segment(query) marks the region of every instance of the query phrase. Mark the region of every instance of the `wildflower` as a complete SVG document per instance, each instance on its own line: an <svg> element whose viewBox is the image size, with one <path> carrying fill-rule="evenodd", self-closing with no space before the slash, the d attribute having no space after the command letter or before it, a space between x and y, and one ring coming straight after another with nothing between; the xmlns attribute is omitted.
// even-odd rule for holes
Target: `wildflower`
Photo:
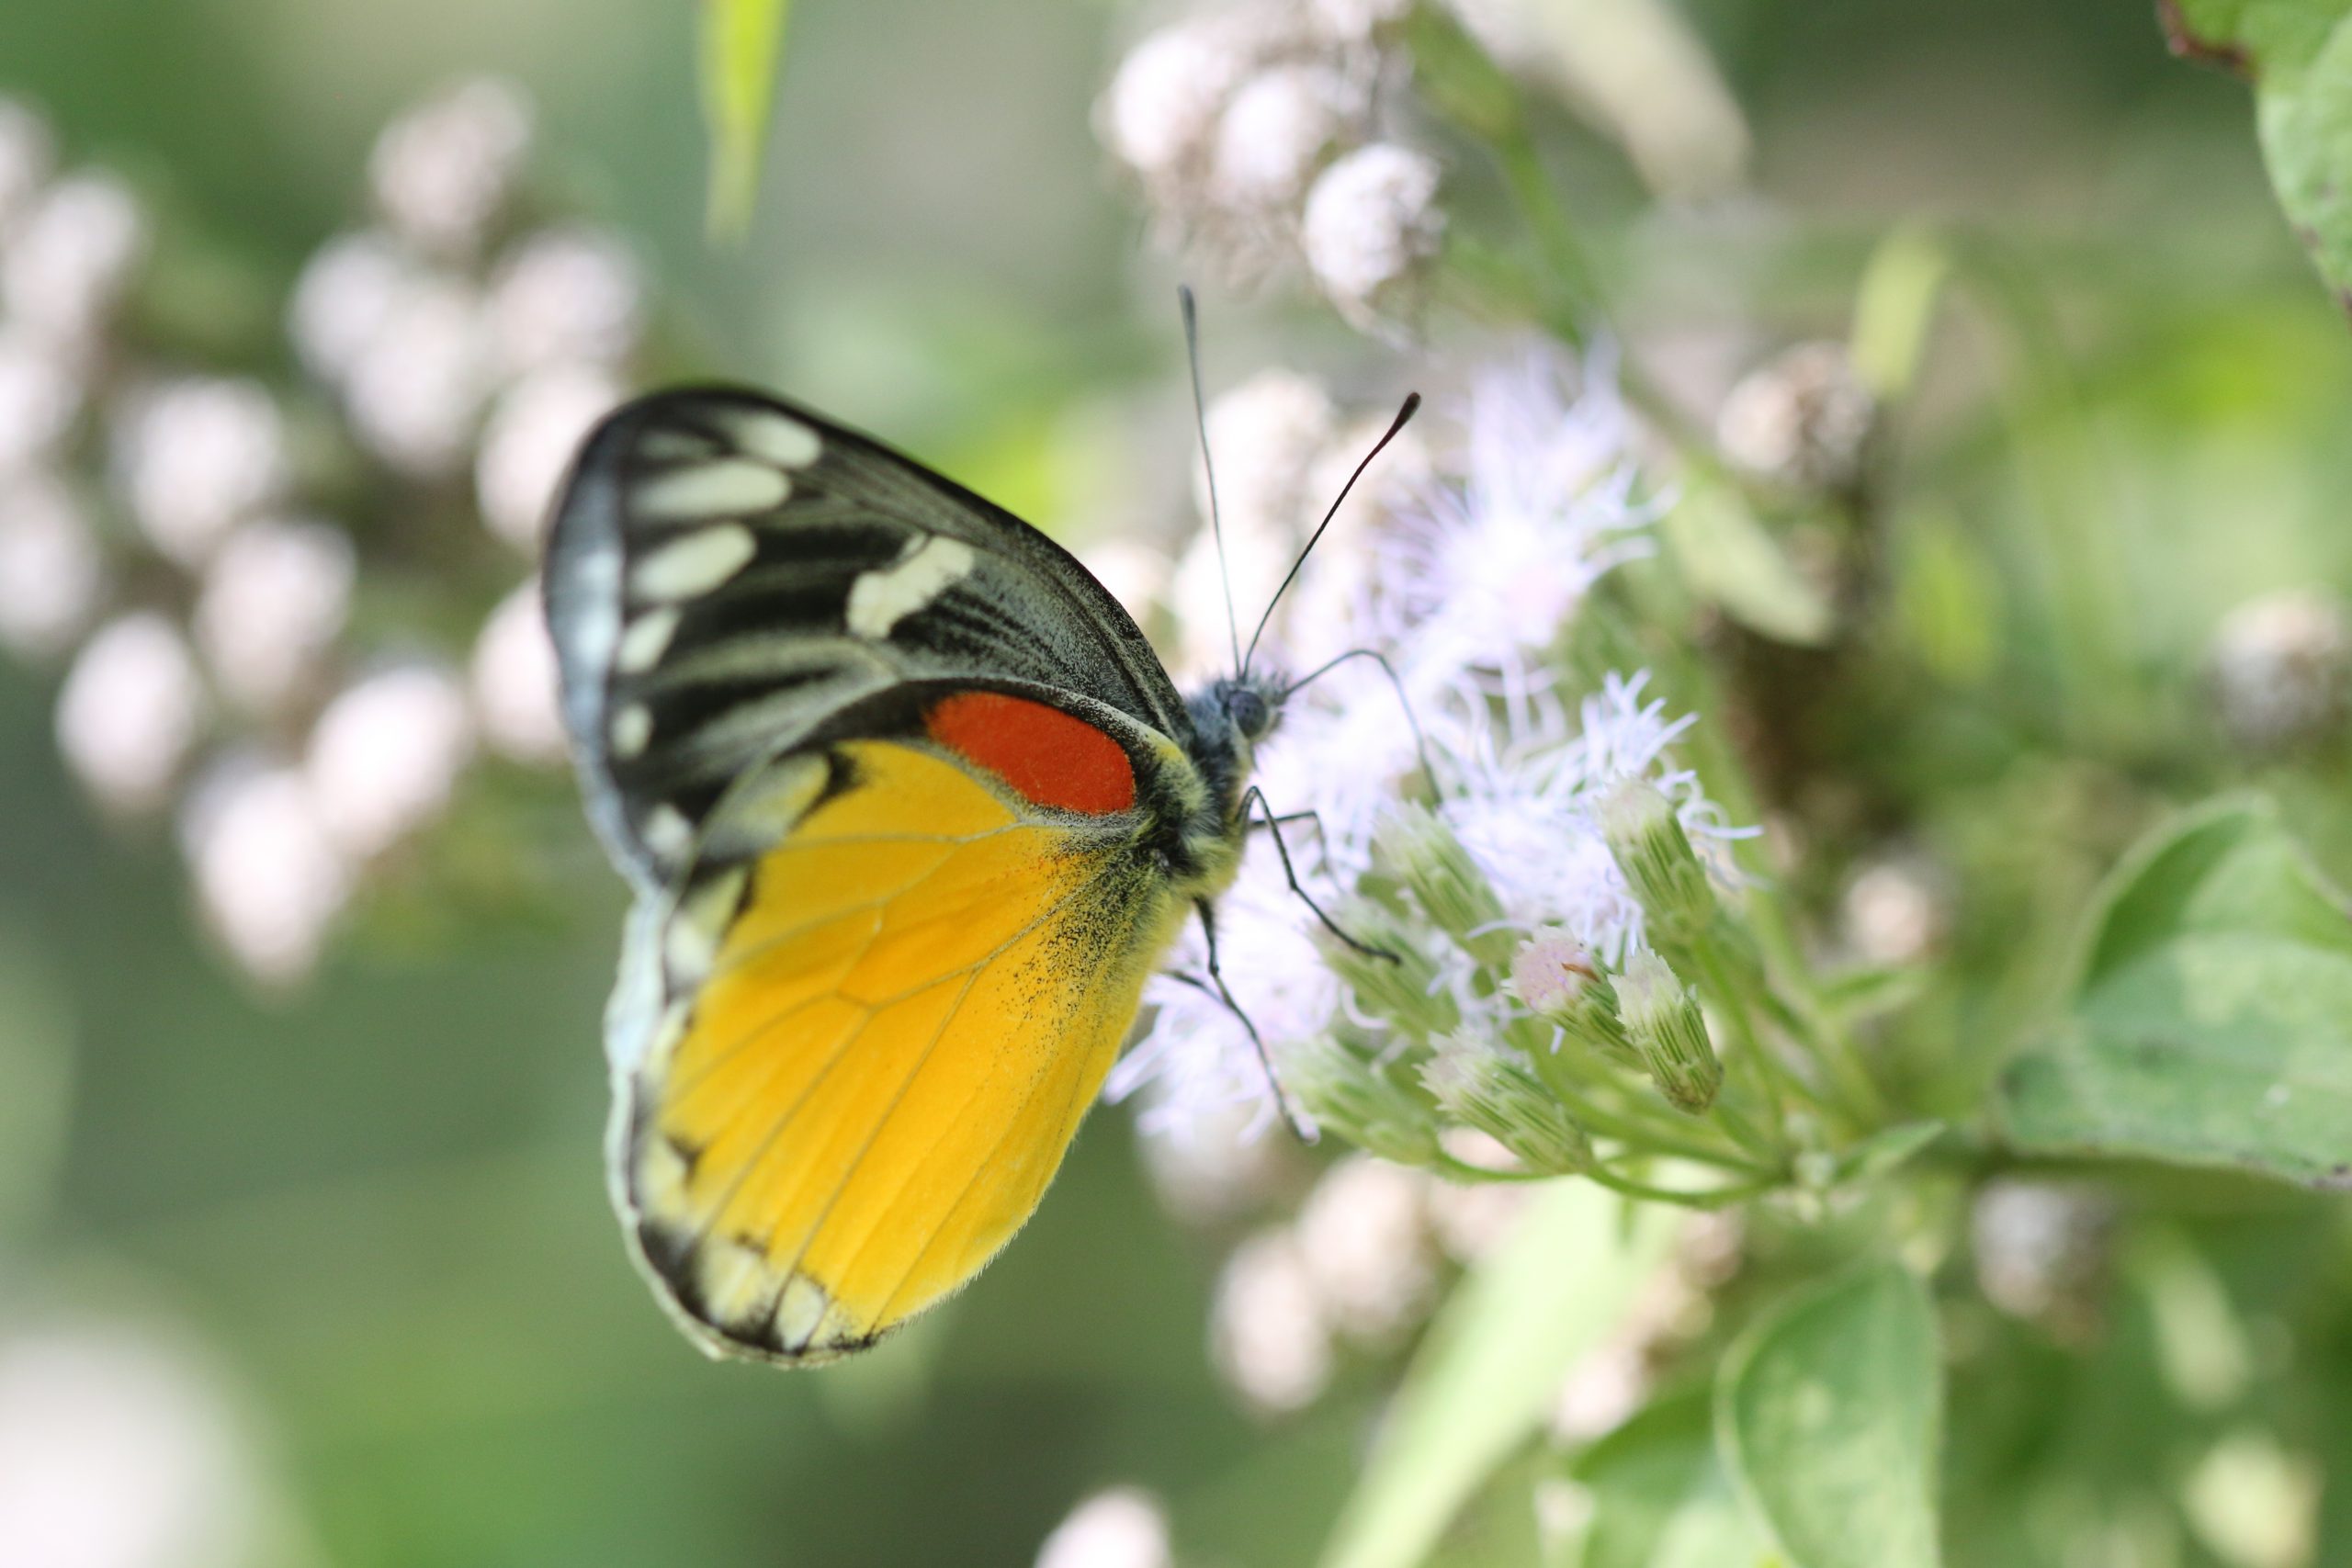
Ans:
<svg viewBox="0 0 2352 1568"><path fill-rule="evenodd" d="M53 344L73 347L85 346L123 294L147 246L146 221L129 187L110 175L81 172L53 182L17 220L0 254L0 301L17 323Z"/></svg>
<svg viewBox="0 0 2352 1568"><path fill-rule="evenodd" d="M56 150L53 133L45 119L30 107L15 98L0 97L0 231L28 208L53 168Z"/></svg>
<svg viewBox="0 0 2352 1568"><path fill-rule="evenodd" d="M2314 588L2287 590L2258 597L2232 611L2215 632L2209 659L2209 690L2223 728L2241 748L2256 755L2274 753L2340 736L2352 711L2352 615L2335 594Z"/></svg>
<svg viewBox="0 0 2352 1568"><path fill-rule="evenodd" d="M153 612L135 612L110 622L89 638L69 671L58 695L56 714L58 742L68 763L104 805L122 812L145 811L162 804L199 729L206 709L205 694L187 646L167 619Z"/></svg>
<svg viewBox="0 0 2352 1568"><path fill-rule="evenodd" d="M300 770L232 759L193 788L182 814L181 839L204 917L241 966L266 985L288 986L308 975L320 956L328 929L352 895L353 867L322 818L318 799Z"/></svg>
<svg viewBox="0 0 2352 1568"><path fill-rule="evenodd" d="M473 733L462 690L449 674L427 664L398 666L364 679L337 695L321 715L310 741L305 767L326 828L339 847L357 860L374 857L434 818L445 807L472 748Z"/></svg>
<svg viewBox="0 0 2352 1568"><path fill-rule="evenodd" d="M369 230L335 237L312 255L299 278L288 309L288 327L297 350L313 375L338 387L397 318L402 302L418 280L419 268L400 243L382 231Z"/></svg>
<svg viewBox="0 0 2352 1568"><path fill-rule="evenodd" d="M1685 942L1705 930L1716 915L1717 904L1707 875L1673 807L1653 784L1638 775L1626 775L1613 784L1599 803L1598 817L1604 841L1640 903L1654 939Z"/></svg>
<svg viewBox="0 0 2352 1568"><path fill-rule="evenodd" d="M489 348L484 330L482 303L472 287L459 278L421 274L393 299L389 316L349 367L342 392L353 432L383 460L412 477L432 478L447 472L465 450L491 383Z"/></svg>
<svg viewBox="0 0 2352 1568"><path fill-rule="evenodd" d="M1130 1485L1102 1491L1083 1500L1042 1544L1035 1568L1170 1568L1173 1561L1165 1510L1150 1494Z"/></svg>
<svg viewBox="0 0 2352 1568"><path fill-rule="evenodd" d="M1460 1264L1475 1264L1508 1235L1521 1215L1528 1196L1526 1184L1487 1181L1458 1181L1432 1175L1426 1179L1424 1208L1432 1232L1444 1254ZM1498 1156L1507 1159L1508 1154L1497 1148Z"/></svg>
<svg viewBox="0 0 2352 1568"><path fill-rule="evenodd" d="M1327 1034L1305 1037L1284 1044L1275 1052L1275 1065L1283 1085L1316 1128L1327 1128L1366 1151L1403 1164L1430 1164L1437 1149L1437 1127L1427 1103L1406 1089L1366 1053Z"/></svg>
<svg viewBox="0 0 2352 1568"><path fill-rule="evenodd" d="M1297 1247L1327 1320L1346 1339L1371 1348L1392 1346L1425 1314L1436 1284L1434 1260L1421 1201L1421 1181L1409 1170L1383 1159L1360 1155L1345 1157L1326 1171L1301 1206L1295 1229Z"/></svg>
<svg viewBox="0 0 2352 1568"><path fill-rule="evenodd" d="M2078 1333L2095 1324L2110 1265L2117 1217L2113 1205L2089 1188L2005 1179L1986 1184L1976 1196L1971 1220L1976 1278L1984 1296L2002 1311L2018 1318L2044 1323L2063 1333Z"/></svg>
<svg viewBox="0 0 2352 1568"><path fill-rule="evenodd" d="M1854 484L1877 413L1875 400L1856 372L1845 344L1821 341L1794 346L1739 382L1726 398L1718 417L1718 439L1727 457L1752 473L1792 489L1816 492L1844 490Z"/></svg>
<svg viewBox="0 0 2352 1568"><path fill-rule="evenodd" d="M1502 908L1491 886L1448 827L1427 808L1408 801L1390 811L1374 830L1373 867L1403 885L1436 926L1467 952L1483 958L1501 960L1511 948Z"/></svg>
<svg viewBox="0 0 2352 1568"><path fill-rule="evenodd" d="M75 498L57 479L35 471L10 480L0 477L0 640L25 655L44 656L62 652L85 624L106 590L105 557Z"/></svg>
<svg viewBox="0 0 2352 1568"><path fill-rule="evenodd" d="M196 640L223 694L257 713L276 707L296 693L344 626L356 573L356 554L347 533L322 523L272 520L245 525L228 536L206 573L193 619Z"/></svg>
<svg viewBox="0 0 2352 1568"><path fill-rule="evenodd" d="M502 369L512 375L555 364L611 364L633 350L640 329L643 290L637 265L619 239L588 228L558 228L529 236L501 262L490 287L487 316Z"/></svg>
<svg viewBox="0 0 2352 1568"><path fill-rule="evenodd" d="M1222 17L1171 25L1145 38L1122 62L1104 96L1099 114L1104 137L1113 152L1148 183L1182 178L1187 165L1203 157L1227 96L1250 67L1251 31L1234 17Z"/></svg>
<svg viewBox="0 0 2352 1568"><path fill-rule="evenodd" d="M1276 211L1302 198L1323 157L1369 107L1365 85L1325 62L1295 62L1274 67L1250 79L1234 94L1217 126L1208 177L1211 197L1232 209Z"/></svg>
<svg viewBox="0 0 2352 1568"><path fill-rule="evenodd" d="M595 423L624 400L627 390L611 372L581 363L556 363L536 369L516 381L497 399L483 432L476 465L476 492L481 514L492 532L518 549L536 553L548 520L555 494L573 454Z"/></svg>
<svg viewBox="0 0 2352 1568"><path fill-rule="evenodd" d="M260 383L247 379L189 378L159 384L131 398L119 420L115 455L121 488L137 524L160 553L185 566L201 565L234 525L275 500L288 479L288 464L283 419L274 400Z"/></svg>
<svg viewBox="0 0 2352 1568"><path fill-rule="evenodd" d="M0 320L0 475L25 469L50 457L81 413L86 393L77 354L21 325Z"/></svg>
<svg viewBox="0 0 2352 1568"><path fill-rule="evenodd" d="M1334 1370L1331 1334L1311 1272L1293 1235L1278 1229L1259 1233L1238 1247L1226 1264L1211 1307L1211 1357L1220 1372L1251 1406L1271 1415L1302 1409L1321 1393Z"/></svg>
<svg viewBox="0 0 2352 1568"><path fill-rule="evenodd" d="M1163 1134L1139 1140L1138 1150L1152 1187L1165 1208L1182 1221L1204 1225L1232 1219L1265 1202L1282 1188L1296 1163L1293 1140L1267 1135L1252 1106L1239 1102L1203 1108L1167 1129Z"/></svg>
<svg viewBox="0 0 2352 1568"><path fill-rule="evenodd" d="M1512 993L1535 1016L1560 1028L1565 1037L1591 1049L1622 1059L1632 1059L1634 1054L1621 1020L1614 987L1589 950L1559 928L1544 928L1523 942L1513 957L1509 976Z"/></svg>
<svg viewBox="0 0 2352 1568"><path fill-rule="evenodd" d="M1506 1050L1482 1036L1464 1030L1442 1039L1434 1056L1420 1068L1422 1081L1447 1116L1496 1140L1530 1171L1568 1175L1588 1168L1593 1156L1589 1140L1554 1095Z"/></svg>
<svg viewBox="0 0 2352 1568"><path fill-rule="evenodd" d="M380 133L370 159L370 180L378 208L396 231L424 249L462 255L477 247L505 202L531 144L533 107L519 88L503 80L485 78L464 83L443 96L406 111Z"/></svg>
<svg viewBox="0 0 2352 1568"><path fill-rule="evenodd" d="M1433 158L1385 141L1349 152L1320 175L1306 199L1300 238L1306 262L1317 281L1342 315L1361 327L1397 314L1426 265L1436 255L1444 231L1444 215L1435 202L1441 174Z"/></svg>
<svg viewBox="0 0 2352 1568"><path fill-rule="evenodd" d="M1713 1052L1696 996L1654 952L1639 948L1631 954L1616 986L1626 1032L1663 1096L1679 1109L1697 1114L1712 1105L1722 1080L1722 1067Z"/></svg>
<svg viewBox="0 0 2352 1568"><path fill-rule="evenodd" d="M514 591L492 611L476 642L469 671L474 712L483 739L492 750L514 761L531 763L560 761L566 753L567 739L559 706L556 656L546 624L537 580L533 578Z"/></svg>
<svg viewBox="0 0 2352 1568"><path fill-rule="evenodd" d="M1334 38L1350 40L1364 40L1401 22L1412 8L1408 0L1310 0L1310 11L1317 26Z"/></svg>
<svg viewBox="0 0 2352 1568"><path fill-rule="evenodd" d="M1951 890L1948 879L1935 863L1916 853L1897 853L1866 864L1848 884L1840 907L1842 934L1847 947L1864 963L1892 966L1923 963L1950 938L1951 923Z"/></svg>

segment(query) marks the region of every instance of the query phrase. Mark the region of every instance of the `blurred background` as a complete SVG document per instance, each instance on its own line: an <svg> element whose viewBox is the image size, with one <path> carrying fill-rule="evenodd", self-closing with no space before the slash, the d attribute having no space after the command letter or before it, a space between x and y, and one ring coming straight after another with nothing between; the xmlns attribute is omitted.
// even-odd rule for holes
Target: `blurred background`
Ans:
<svg viewBox="0 0 2352 1568"><path fill-rule="evenodd" d="M624 904L557 764L526 583L540 499L583 421L627 389L693 373L772 385L884 435L1081 546L1168 536L1189 516L1189 417L1168 258L1097 138L1096 98L1148 17L1099 0L805 0L797 8L759 209L741 244L708 243L689 14L653 0L107 0L0 6L0 1566L1027 1562L1080 1497L1131 1484L1161 1500L1187 1561L1272 1565L1310 1560L1347 1488L1386 1372L1442 1277L1477 1251L1481 1214L1392 1177L1261 1146L1205 1173L1145 1158L1125 1112L1094 1115L1035 1223L972 1292L867 1359L815 1376L706 1363L671 1330L626 1262L604 1194L601 1020ZM1922 536L1960 553L1923 615L1954 671L1984 671L2001 630L1955 522L2038 503L2081 477L2132 543L2149 659L2194 662L2230 607L2277 585L2352 580L2352 346L2270 202L2238 85L2170 59L2145 0L1694 0L1684 9L1745 120L1711 146L1751 173L1691 199L1655 200L1587 113L1547 109L1539 130L1612 276L1634 351L1697 417L1786 341L1842 329L1859 269L1891 222L1929 216L1994 246L2066 344L2064 397L2001 400L1998 333L1948 332L1924 384L1916 451L1947 508ZM1283 288L1229 289L1202 276L1212 390L1271 366L1307 367L1370 403L1416 374L1419 347L1363 339ZM1319 1291L1330 1343L1212 1345L1214 1302L1238 1289L1278 1322L1289 1292ZM2313 1561L2310 1530L2183 1550L2256 1568ZM2259 1315L2219 1332L2225 1365L2189 1377L2257 1377L2268 1332ZM1230 1252L1263 1212L1306 1196L1291 1254ZM2309 1521L2317 1482L2266 1450L2248 1472ZM2175 1235L2192 1317L2216 1269L2271 1268L2251 1250L2211 1263ZM2057 430L2055 468L2016 457L2019 426Z"/></svg>

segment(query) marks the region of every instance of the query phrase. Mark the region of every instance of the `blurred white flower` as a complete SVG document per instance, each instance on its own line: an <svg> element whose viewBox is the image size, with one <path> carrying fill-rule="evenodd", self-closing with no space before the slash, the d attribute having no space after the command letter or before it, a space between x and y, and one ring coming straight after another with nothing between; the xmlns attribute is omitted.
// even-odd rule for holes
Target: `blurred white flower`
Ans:
<svg viewBox="0 0 2352 1568"><path fill-rule="evenodd" d="M1208 179L1211 198L1237 209L1279 209L1299 201L1325 154L1370 109L1366 85L1326 62L1292 62L1265 71L1242 85L1225 109L1216 128Z"/></svg>
<svg viewBox="0 0 2352 1568"><path fill-rule="evenodd" d="M0 1341L0 1568L236 1568L265 1552L269 1499L243 1419L217 1377L187 1354L146 1334L110 1326L84 1325L17 1334Z"/></svg>
<svg viewBox="0 0 2352 1568"><path fill-rule="evenodd" d="M1306 261L1319 286L1345 318L1367 327L1407 308L1423 266L1437 254L1444 231L1444 214L1435 201L1442 174L1436 162L1425 154L1391 143L1374 143L1346 153L1320 174L1306 199L1300 239Z"/></svg>
<svg viewBox="0 0 2352 1568"><path fill-rule="evenodd" d="M345 624L356 572L356 556L349 536L340 528L323 523L270 520L243 525L228 537L206 572L193 618L195 638L222 692L255 712L272 709L297 693L318 671L322 657Z"/></svg>
<svg viewBox="0 0 2352 1568"><path fill-rule="evenodd" d="M1118 1487L1101 1492L1082 1501L1042 1544L1035 1568L1170 1568L1172 1560L1166 1515L1153 1495L1136 1487Z"/></svg>
<svg viewBox="0 0 2352 1568"><path fill-rule="evenodd" d="M370 180L378 208L393 229L421 246L446 253L464 254L476 248L507 200L532 142L533 106L519 87L503 79L481 78L464 84L401 115L380 133L370 159Z"/></svg>
<svg viewBox="0 0 2352 1568"><path fill-rule="evenodd" d="M266 389L253 380L190 377L144 389L126 400L116 432L115 460L120 486L139 527L162 554L186 567L200 564L235 524L273 501L287 481L288 462L282 416Z"/></svg>
<svg viewBox="0 0 2352 1568"><path fill-rule="evenodd" d="M588 365L559 363L535 369L506 389L493 406L481 438L476 470L477 495L481 514L493 532L518 549L534 555L539 549L557 489L575 452L594 423L626 399L627 389L610 372Z"/></svg>
<svg viewBox="0 0 2352 1568"><path fill-rule="evenodd" d="M2340 736L2352 714L2352 614L2335 593L2314 587L2267 593L2233 609L2215 631L2208 661L2212 701L2225 729L2240 747L2258 756Z"/></svg>
<svg viewBox="0 0 2352 1568"><path fill-rule="evenodd" d="M353 892L354 868L326 828L316 796L300 770L232 759L192 788L181 822L181 840L204 917L237 962L254 977L272 986L288 986L306 976L316 964L329 929Z"/></svg>
<svg viewBox="0 0 2352 1568"><path fill-rule="evenodd" d="M105 592L105 557L75 498L54 477L36 472L0 481L0 639L22 654L39 657L62 652L86 622Z"/></svg>
<svg viewBox="0 0 2352 1568"><path fill-rule="evenodd" d="M1433 1235L1446 1256L1462 1264L1476 1263L1509 1235L1522 1213L1528 1196L1525 1186L1505 1182L1459 1182L1433 1177L1429 1179L1423 1204Z"/></svg>
<svg viewBox="0 0 2352 1568"><path fill-rule="evenodd" d="M1264 1134L1260 1116L1250 1104L1235 1100L1205 1107L1177 1121L1165 1135L1140 1139L1138 1148L1156 1195L1175 1217L1193 1224L1209 1224L1242 1214L1268 1199L1279 1188L1295 1157L1292 1141Z"/></svg>
<svg viewBox="0 0 2352 1568"><path fill-rule="evenodd" d="M1370 39L1377 30L1401 21L1412 9L1411 0L1309 0L1309 11L1318 27L1334 38L1353 41Z"/></svg>
<svg viewBox="0 0 2352 1568"><path fill-rule="evenodd" d="M481 299L469 286L453 276L419 274L396 297L386 319L348 367L342 389L354 434L388 464L412 475L429 478L445 474L462 457L470 440L490 383L490 352Z"/></svg>
<svg viewBox="0 0 2352 1568"><path fill-rule="evenodd" d="M14 225L0 251L0 302L17 323L58 344L81 344L92 335L119 299L146 247L145 221L128 186L109 175L79 172L51 184Z"/></svg>
<svg viewBox="0 0 2352 1568"><path fill-rule="evenodd" d="M288 330L305 365L323 381L339 386L368 350L391 327L410 292L418 286L421 270L396 239L379 231L368 230L335 236L311 257L296 284L288 309Z"/></svg>
<svg viewBox="0 0 2352 1568"><path fill-rule="evenodd" d="M1844 343L1825 341L1797 344L1743 378L1727 396L1718 414L1718 440L1727 458L1753 474L1785 486L1814 491L1841 490L1855 482L1877 412L1876 400L1860 378Z"/></svg>
<svg viewBox="0 0 2352 1568"><path fill-rule="evenodd" d="M402 665L366 678L336 696L322 714L311 738L305 767L325 827L337 846L356 859L372 858L429 822L445 808L473 747L472 725L463 689L453 676L435 666Z"/></svg>
<svg viewBox="0 0 2352 1568"><path fill-rule="evenodd" d="M1129 51L1114 76L1099 109L1102 133L1110 150L1147 181L1177 177L1204 154L1225 100L1253 62L1256 29L1229 15L1182 21L1149 34Z"/></svg>
<svg viewBox="0 0 2352 1568"><path fill-rule="evenodd" d="M110 808L125 811L151 810L164 799L205 716L205 695L192 655L170 621L153 612L136 612L113 620L93 636L79 653L59 692L56 723L58 741L65 760L93 794Z"/></svg>
<svg viewBox="0 0 2352 1568"><path fill-rule="evenodd" d="M1211 1311L1211 1359L1230 1385L1252 1406L1270 1415L1302 1409L1322 1393L1333 1371L1333 1345L1314 1280L1296 1241L1285 1230L1261 1232L1238 1247L1227 1262Z"/></svg>
<svg viewBox="0 0 2352 1568"><path fill-rule="evenodd" d="M1933 862L1916 852L1897 852L1865 864L1849 883L1841 902L1841 928L1846 946L1863 963L1888 966L1921 964L1947 941L1951 933L1952 896L1950 880Z"/></svg>
<svg viewBox="0 0 2352 1568"><path fill-rule="evenodd" d="M76 351L13 323L0 320L0 476L48 456L80 414L86 394Z"/></svg>
<svg viewBox="0 0 2352 1568"><path fill-rule="evenodd" d="M502 366L510 375L560 362L610 363L625 356L635 347L642 311L642 286L638 268L626 245L612 234L582 227L550 230L530 235L502 261L490 288L489 320Z"/></svg>
<svg viewBox="0 0 2352 1568"><path fill-rule="evenodd" d="M1351 1340L1374 1348L1391 1347L1425 1314L1435 1289L1435 1268L1422 1201L1422 1182L1417 1173L1368 1155L1351 1155L1325 1172L1302 1207L1295 1226L1297 1246L1328 1321Z"/></svg>
<svg viewBox="0 0 2352 1568"><path fill-rule="evenodd" d="M559 761L565 756L567 741L559 705L556 655L546 625L538 581L535 577L513 592L489 616L473 651L470 673L474 704L483 739L492 750L514 761L534 763Z"/></svg>
<svg viewBox="0 0 2352 1568"><path fill-rule="evenodd" d="M2004 1312L2064 1331L2081 1326L2097 1316L2098 1292L2108 1275L2118 1215L2112 1201L2090 1187L2004 1179L1986 1184L1975 1196L1971 1228L1976 1279L1986 1298Z"/></svg>
<svg viewBox="0 0 2352 1568"><path fill-rule="evenodd" d="M19 214L26 210L53 169L56 152L55 137L46 119L28 105L12 97L0 97L0 233L4 233Z"/></svg>

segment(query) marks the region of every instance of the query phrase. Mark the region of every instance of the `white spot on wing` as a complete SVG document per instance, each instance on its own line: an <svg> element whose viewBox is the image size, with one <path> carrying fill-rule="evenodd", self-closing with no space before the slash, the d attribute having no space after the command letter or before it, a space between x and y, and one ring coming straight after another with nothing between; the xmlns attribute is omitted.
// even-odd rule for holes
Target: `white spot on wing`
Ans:
<svg viewBox="0 0 2352 1568"><path fill-rule="evenodd" d="M681 612L673 606L646 611L628 625L621 637L614 663L618 671L639 674L652 668L666 650L680 623Z"/></svg>
<svg viewBox="0 0 2352 1568"><path fill-rule="evenodd" d="M774 1321L777 1340L787 1351L804 1349L831 1304L829 1294L807 1276L796 1275L786 1283L777 1303Z"/></svg>
<svg viewBox="0 0 2352 1568"><path fill-rule="evenodd" d="M727 523L703 528L658 547L635 563L631 570L630 584L638 597L660 601L678 601L707 593L727 581L757 555L757 544L749 528L739 523Z"/></svg>
<svg viewBox="0 0 2352 1568"><path fill-rule="evenodd" d="M727 423L737 445L747 453L785 468L799 468L815 460L822 446L818 433L803 423L772 411L746 410L734 414Z"/></svg>
<svg viewBox="0 0 2352 1568"><path fill-rule="evenodd" d="M631 498L638 511L650 517L677 519L727 516L768 510L781 504L790 492L790 480L779 468L744 458L725 458L689 463L638 482Z"/></svg>
<svg viewBox="0 0 2352 1568"><path fill-rule="evenodd" d="M639 833L648 848L663 860L680 860L693 846L693 828L688 818L673 806L663 804L655 807L645 818Z"/></svg>
<svg viewBox="0 0 2352 1568"><path fill-rule="evenodd" d="M613 714L609 727L610 749L614 756L627 760L641 754L650 739L652 719L650 710L641 705L631 704Z"/></svg>
<svg viewBox="0 0 2352 1568"><path fill-rule="evenodd" d="M971 547L958 540L934 535L898 563L861 573L853 583L847 604L846 623L853 634L874 640L886 638L899 621L924 607L969 573L978 560Z"/></svg>

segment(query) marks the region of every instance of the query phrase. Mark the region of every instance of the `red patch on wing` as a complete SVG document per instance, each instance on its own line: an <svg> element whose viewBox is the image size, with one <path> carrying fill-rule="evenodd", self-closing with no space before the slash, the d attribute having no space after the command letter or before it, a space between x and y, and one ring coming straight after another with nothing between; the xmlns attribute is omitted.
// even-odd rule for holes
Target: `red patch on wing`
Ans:
<svg viewBox="0 0 2352 1568"><path fill-rule="evenodd" d="M974 763L1000 775L1027 800L1039 805L1093 814L1114 813L1131 808L1136 799L1136 780L1125 750L1101 729L1057 708L1026 699L993 692L965 692L945 698L929 708L925 724L932 739Z"/></svg>

